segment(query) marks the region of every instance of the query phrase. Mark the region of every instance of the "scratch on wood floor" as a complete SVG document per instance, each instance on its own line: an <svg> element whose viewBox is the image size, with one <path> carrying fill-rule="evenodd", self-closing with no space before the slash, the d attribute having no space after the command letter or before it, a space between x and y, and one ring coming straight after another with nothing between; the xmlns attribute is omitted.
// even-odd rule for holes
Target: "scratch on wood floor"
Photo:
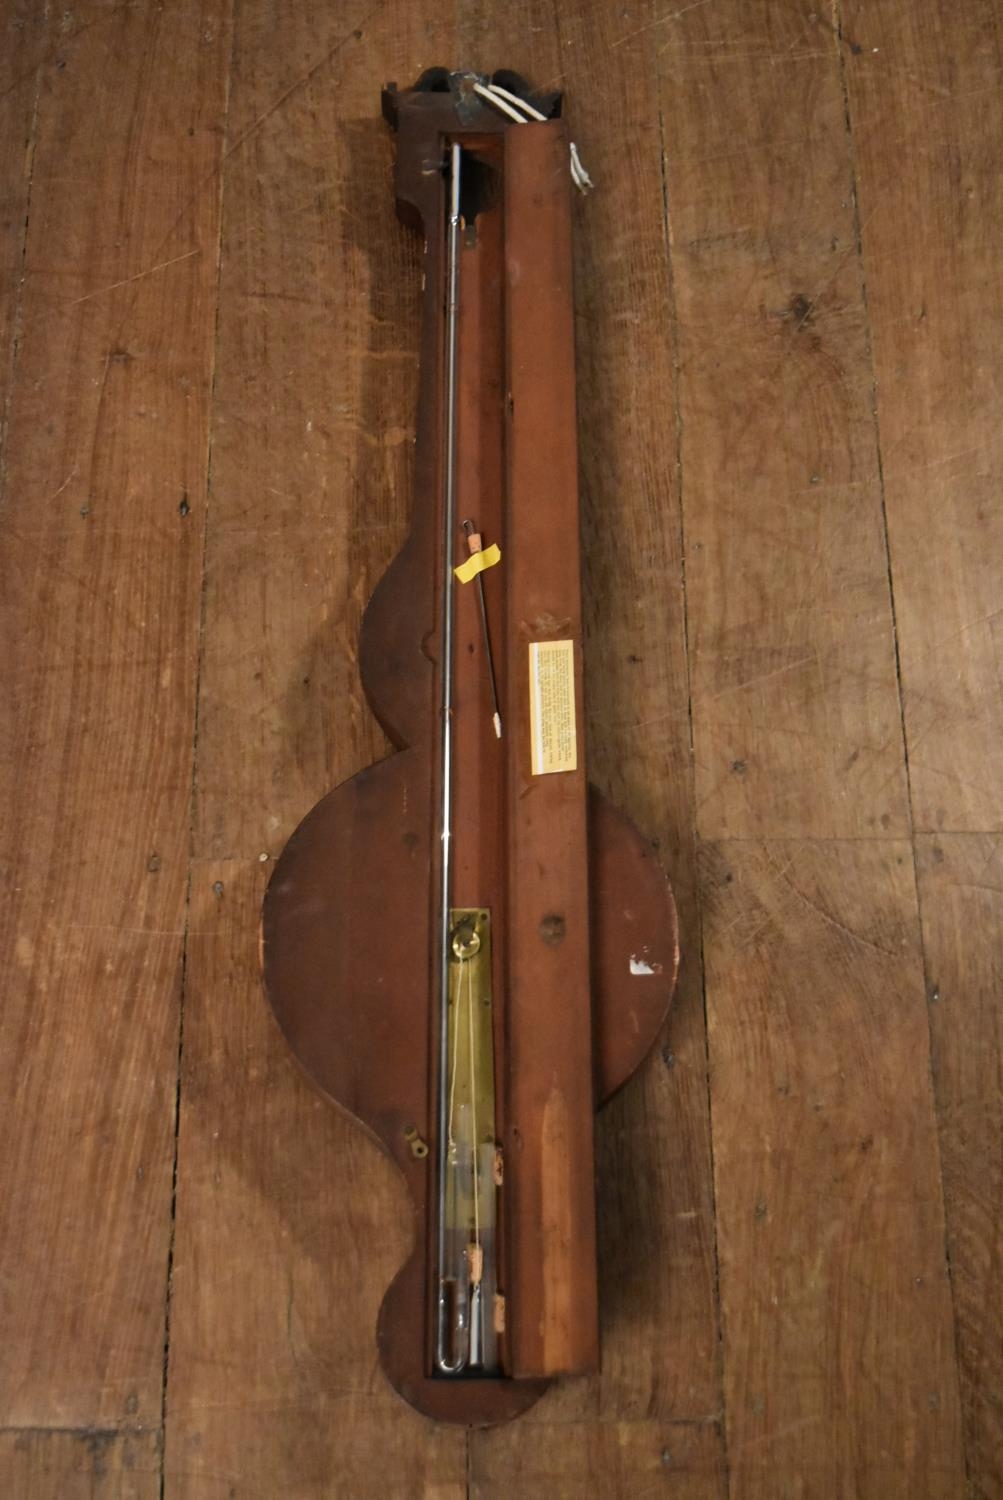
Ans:
<svg viewBox="0 0 1003 1500"><path fill-rule="evenodd" d="M76 475L78 471L75 465L74 467L66 477L59 487L50 495L45 503L48 504L55 500L58 496L62 494Z"/></svg>
<svg viewBox="0 0 1003 1500"><path fill-rule="evenodd" d="M716 700L735 692L741 691L775 677L795 670L808 664L815 663L819 660L817 651L812 651L794 661L768 671L755 674L750 677L729 685L710 695L712 699Z"/></svg>
<svg viewBox="0 0 1003 1500"><path fill-rule="evenodd" d="M115 598L104 593L100 587L57 560L51 554L52 538L41 532L22 534L19 529L6 527L7 535L23 544L27 535L38 537L40 543L47 544L51 550L43 557L41 544L32 560L49 571L66 578L75 586L79 594L91 597L113 622L120 621L138 634L146 630L146 622L138 620L131 611L123 607Z"/></svg>
<svg viewBox="0 0 1003 1500"><path fill-rule="evenodd" d="M856 945L864 946L885 957L895 960L900 960L902 956L901 952L888 949L863 936L831 914L817 901L807 896L793 880L788 877L786 869L782 870L776 867L770 855L767 853L768 862L776 874L798 899L810 910L822 918L826 923L845 935Z"/></svg>
<svg viewBox="0 0 1003 1500"><path fill-rule="evenodd" d="M113 5L93 19L72 30L61 34L55 46L47 49L34 66L15 76L9 86L0 92L0 103L9 96L24 82L32 78L45 66L51 65L58 55L59 51L64 50L68 44L94 27L114 19L124 12L142 5L142 0L125 0L125 4ZM70 17L73 13L68 10L63 13Z"/></svg>
<svg viewBox="0 0 1003 1500"><path fill-rule="evenodd" d="M678 10L656 18L645 25L625 35L610 45L614 48L618 47L656 27L679 19L690 12L710 3L712 0L692 0L691 4L685 6Z"/></svg>
<svg viewBox="0 0 1003 1500"><path fill-rule="evenodd" d="M945 467L960 459L969 457L975 454L993 452L1003 443L1003 435L993 440L988 440L942 455L922 460L914 464L908 464L897 472L901 475L910 475ZM883 465L886 475L889 471L889 460L894 455L923 429L919 427L912 427L907 431L883 453Z"/></svg>
<svg viewBox="0 0 1003 1500"><path fill-rule="evenodd" d="M946 644L955 640L980 626L991 623L1003 614L1003 607L1000 607L977 619L967 622L957 630L948 635L939 638L927 648L927 654L933 654Z"/></svg>
<svg viewBox="0 0 1003 1500"><path fill-rule="evenodd" d="M746 64L760 62L767 62L774 66L780 61L787 65L827 57L827 53L809 50L799 53L789 53L780 59L773 53L764 49L752 49L747 52L735 52L727 53L723 51L700 58L687 55L679 59L687 66L708 68L739 63ZM673 48L680 49L680 43L674 40L664 44L658 51L658 57ZM708 48L714 46L713 41L702 44Z"/></svg>
<svg viewBox="0 0 1003 1500"><path fill-rule="evenodd" d="M991 806L995 800L998 790L964 778L954 771L936 767L924 762L917 762L914 757L910 756L910 763L913 768L923 770L930 774L943 777L975 792L989 801Z"/></svg>
<svg viewBox="0 0 1003 1500"><path fill-rule="evenodd" d="M740 1443L732 1445L729 1450L732 1457L738 1453L747 1452L766 1443L774 1443L782 1437L788 1437L794 1433L813 1427L819 1427L821 1418L817 1415L773 1427L744 1439Z"/></svg>
<svg viewBox="0 0 1003 1500"><path fill-rule="evenodd" d="M993 843L989 853L986 857L983 863L983 868L993 861L999 849L1003 843L1003 837L996 839Z"/></svg>
<svg viewBox="0 0 1003 1500"><path fill-rule="evenodd" d="M383 8L386 0L381 0L378 4L372 7L355 26L351 28L322 56L291 84L244 130L224 153L220 167L286 103L292 95L307 83L328 63L334 59L352 39L361 39L364 29Z"/></svg>
<svg viewBox="0 0 1003 1500"><path fill-rule="evenodd" d="M880 200L868 215L860 224L847 252L840 257L832 271L811 295L805 298L807 309L794 327L794 332L799 331L824 294L829 291L846 265L859 255L864 233L881 211L883 205ZM786 359L797 346L793 340L788 340L783 348L778 365Z"/></svg>
<svg viewBox="0 0 1003 1500"><path fill-rule="evenodd" d="M591 721L594 727L599 727L632 733L671 721L684 725L688 723L689 714L685 705L680 708L670 710L646 719L637 721L631 720L595 719Z"/></svg>
<svg viewBox="0 0 1003 1500"><path fill-rule="evenodd" d="M131 284L193 257L201 254L201 248L197 247L185 253L159 263L145 270L72 300L67 305L72 307L106 294L123 286Z"/></svg>

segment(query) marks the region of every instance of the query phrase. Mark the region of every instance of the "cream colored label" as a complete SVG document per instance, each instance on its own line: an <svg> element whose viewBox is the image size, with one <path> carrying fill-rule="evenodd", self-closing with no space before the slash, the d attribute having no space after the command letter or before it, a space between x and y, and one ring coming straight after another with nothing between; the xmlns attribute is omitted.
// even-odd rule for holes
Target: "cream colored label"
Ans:
<svg viewBox="0 0 1003 1500"><path fill-rule="evenodd" d="M577 739L575 709L575 678L574 643L571 639L530 643L529 648L531 762L533 775L577 770Z"/></svg>

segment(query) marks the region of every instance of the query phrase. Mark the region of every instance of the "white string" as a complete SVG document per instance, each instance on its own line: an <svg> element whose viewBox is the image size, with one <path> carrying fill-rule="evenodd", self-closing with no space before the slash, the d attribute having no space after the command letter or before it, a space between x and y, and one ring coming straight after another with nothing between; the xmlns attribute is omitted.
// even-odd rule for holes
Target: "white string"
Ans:
<svg viewBox="0 0 1003 1500"><path fill-rule="evenodd" d="M494 87L475 82L473 86L475 91L512 119L520 123L526 123L526 116L511 106L494 91Z"/></svg>
<svg viewBox="0 0 1003 1500"><path fill-rule="evenodd" d="M583 193L592 189L594 185L587 171L581 161L576 144L572 141L570 145L571 171L576 184Z"/></svg>
<svg viewBox="0 0 1003 1500"><path fill-rule="evenodd" d="M530 118L543 123L548 118L528 102L499 85L475 81L473 85L474 91L500 111L518 123L526 123ZM576 187L584 194L595 187L580 158L576 143L570 142L570 172Z"/></svg>
<svg viewBox="0 0 1003 1500"><path fill-rule="evenodd" d="M505 99L519 108L534 119L540 122L545 122L547 117L527 101L509 91L495 82L487 86L495 95Z"/></svg>

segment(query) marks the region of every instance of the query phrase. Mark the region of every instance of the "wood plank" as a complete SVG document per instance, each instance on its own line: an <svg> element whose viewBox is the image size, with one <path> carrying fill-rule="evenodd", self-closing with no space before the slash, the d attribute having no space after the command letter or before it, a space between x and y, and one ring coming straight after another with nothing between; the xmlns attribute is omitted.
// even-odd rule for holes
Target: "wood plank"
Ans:
<svg viewBox="0 0 1003 1500"><path fill-rule="evenodd" d="M907 842L749 842L706 846L703 860L707 977L729 1463L733 1492L747 1498L806 1495L955 1500L966 1488L934 1115L929 1082L929 1046L911 856Z"/></svg>
<svg viewBox="0 0 1003 1500"><path fill-rule="evenodd" d="M682 491L686 539L686 577L699 831L703 837L904 835L909 827L864 300L856 244L850 151L838 62L828 24L812 0L768 4L752 28L742 0L669 13L624 44L634 58L653 47L659 55L674 279L678 312Z"/></svg>
<svg viewBox="0 0 1003 1500"><path fill-rule="evenodd" d="M506 1035L505 1201L510 1218L508 1275L515 1293L506 1323L513 1374L527 1376L594 1373L599 1365L594 1127L595 1101L589 922L587 792L582 701L582 613L576 436L570 185L565 177L569 146L564 128L555 122L505 136L505 289L507 398L513 409L507 425L506 585L508 686L505 718L509 741L521 750L510 758L508 777ZM530 701L533 692L526 637L536 642L566 640L572 652L575 772L536 776L532 767ZM539 933L554 912L567 932L559 944L541 944ZM573 519L575 532L552 546L563 517ZM547 350L548 368L540 380L540 348ZM539 503L547 493L552 511Z"/></svg>
<svg viewBox="0 0 1003 1500"><path fill-rule="evenodd" d="M157 1500L160 1489L160 1448L158 1432L119 1432L107 1429L69 1431L34 1429L0 1431L0 1493L14 1500L127 1500Z"/></svg>
<svg viewBox="0 0 1003 1500"><path fill-rule="evenodd" d="M999 436L999 392L1003 371L1003 293L998 274L998 242L1003 206L998 154L1003 118L1000 78L1003 26L998 6L987 0L956 7L941 0L915 7L906 0L850 1L844 7L843 47L856 155L865 271L872 324L878 412L901 658L914 814L917 828L974 831L1003 828L1003 699L1000 694L1001 620L998 561L1003 547L1003 453Z"/></svg>
<svg viewBox="0 0 1003 1500"><path fill-rule="evenodd" d="M713 1423L674 1423L652 1419L633 1422L589 1421L558 1424L529 1423L511 1426L493 1433L475 1432L471 1439L471 1484L468 1500L506 1500L515 1494L519 1500L579 1500L588 1495L606 1500L637 1500L641 1496L656 1494L674 1500L705 1500L726 1491L719 1431Z"/></svg>
<svg viewBox="0 0 1003 1500"><path fill-rule="evenodd" d="M921 837L917 847L921 909L929 986L933 1076L938 1112L948 1241L957 1332L967 1459L972 1495L986 1500L1003 1492L1003 1316L999 1299L1000 1267L1003 1262L1003 1137L1000 1130L999 1058L1003 1052L1003 1018L1000 1011L1000 958L998 937L1003 919L1003 880L1000 838L984 835Z"/></svg>
<svg viewBox="0 0 1003 1500"><path fill-rule="evenodd" d="M380 86L390 78L408 84L449 48L448 33L410 24L398 0L362 29L331 20L320 5L293 21L259 0L243 11L235 48L225 201L225 243L213 439L213 499L209 539L204 672L201 694L197 849L218 858L279 851L299 818L337 781L386 754L388 747L360 692L357 662L359 625L369 595L406 536L417 391L420 245L396 220L391 177L392 136L380 115Z"/></svg>
<svg viewBox="0 0 1003 1500"><path fill-rule="evenodd" d="M380 84L395 79L404 85L452 51L450 22L426 23L399 0L356 22L320 5L279 8L254 0L243 7L235 42L228 140L199 746L192 945L187 995L166 1449L168 1497L261 1496L395 1495L460 1500L465 1491L466 1435L419 1419L392 1391L376 1359L376 1316L384 1291L406 1255L411 1230L403 1183L375 1146L303 1081L267 1010L252 943L266 870L258 855L279 851L298 820L334 785L387 751L363 698L356 669L359 625L365 602L406 534L416 409L420 246L396 221L391 179L392 138L380 115Z"/></svg>
<svg viewBox="0 0 1003 1500"><path fill-rule="evenodd" d="M615 9L593 3L557 17L550 5L522 0L506 7L466 2L461 11L461 53L474 67L513 67L537 87L564 88L571 133L597 186L592 196L574 199L575 284L588 765L590 777L659 842L680 910L683 956L679 987L664 1045L635 1080L597 1118L597 1170L602 1374L598 1380L563 1382L521 1424L545 1424L552 1453L563 1450L574 1474L582 1420L597 1416L614 1421L712 1416L720 1410L713 1221L698 918L693 898L692 799L676 470L671 294L665 237L653 55L616 45L630 25ZM472 1476L503 1473L509 1439L485 1433L472 1451ZM602 1489L615 1448L596 1443L593 1483ZM521 1475L530 1485L532 1453L548 1473L542 1444L527 1450Z"/></svg>
<svg viewBox="0 0 1003 1500"><path fill-rule="evenodd" d="M971 1494L988 1497L1003 1487L999 1352L998 912L999 740L995 638L997 301L998 17L992 7L850 3L835 34L806 8L530 6L461 5L461 39L392 2L379 22L249 2L242 10L224 332L197 849L187 1064L175 1284L168 1496L374 1494L463 1495L462 1438L416 1421L385 1388L373 1359L374 1308L407 1243L399 1185L379 1157L304 1088L268 1026L249 950L267 852L331 783L384 749L358 691L354 654L362 605L405 529L417 340L418 254L392 220L388 141L376 116L374 85L459 56L562 85L597 194L578 206L579 346L592 772L662 843L683 899L683 992L664 1051L599 1124L604 1373L554 1390L529 1421L472 1440L471 1494L724 1493L696 907L690 901L691 813L673 411L676 365L690 385L681 413L694 641L703 654L698 721L703 831L904 833L902 780L887 704L888 613L878 596L865 327L848 251L852 181L834 85L841 47L849 87L917 825L971 830L919 839L919 872L961 1391L953 1396L912 893L905 845L717 845L706 858L731 1439L735 1494L965 1494L958 1427L965 1433ZM1 1401L5 1421L102 1425L0 1431L0 1494L152 1498L157 1475L176 1024L182 941L223 71L230 44L220 5L145 7L87 0L68 12L14 4L0 59L0 371L0 408L20 325L5 499L2 790L12 873L2 1034L7 1098ZM684 343L674 349L656 141L661 104ZM17 309L36 71L42 86L22 317Z"/></svg>
<svg viewBox="0 0 1003 1500"><path fill-rule="evenodd" d="M433 1424L412 1411L387 1384L376 1357L375 1324L382 1295L407 1252L410 1228L405 1189L394 1167L358 1129L329 1105L299 1072L263 1003L251 934L255 929L267 868L257 861L197 862L193 874L182 1092L183 1109L172 1303L165 1482L167 1500L226 1500L237 1488L243 1500L267 1500L292 1492L301 1500L394 1496L396 1500L465 1500L465 1431Z"/></svg>
<svg viewBox="0 0 1003 1500"><path fill-rule="evenodd" d="M2 943L8 976L2 1018L3 1095L10 1109L0 1178L5 1276L0 1406L12 1426L156 1424L160 1417L173 1146L179 984L185 902L197 624L217 230L215 182L225 55L205 42L222 17L217 0L183 0L169 10L82 4L44 68L38 117L19 353L10 417L1 567L6 587L1 654L7 709L0 762L7 889Z"/></svg>
<svg viewBox="0 0 1003 1500"><path fill-rule="evenodd" d="M35 119L42 62L50 31L49 17L26 0L12 8L5 22L5 45L0 55L0 484L4 465L3 447L20 323L21 290L35 137Z"/></svg>

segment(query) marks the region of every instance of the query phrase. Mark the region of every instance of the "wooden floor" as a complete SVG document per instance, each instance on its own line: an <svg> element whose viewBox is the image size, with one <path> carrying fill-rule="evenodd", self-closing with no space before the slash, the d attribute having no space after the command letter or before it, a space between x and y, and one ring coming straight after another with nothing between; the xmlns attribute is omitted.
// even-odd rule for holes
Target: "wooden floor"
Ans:
<svg viewBox="0 0 1003 1500"><path fill-rule="evenodd" d="M1000 673L1003 19L993 0L626 0L459 0L458 5L328 0L4 0L0 10L0 344L4 874L3 1150L0 1154L0 1495L5 1500L568 1500L663 1496L676 1500L947 1500L1003 1496L1003 702ZM378 88L436 63L511 67L560 88L597 192L575 208L591 771L659 842L683 915L684 976L664 1045L599 1126L604 1373L554 1391L520 1424L470 1436L420 1420L386 1387L374 1355L375 1310L409 1239L402 1189L389 1165L302 1082L265 1009L256 973L256 914L271 862L300 816L335 783L386 752L360 695L355 647L362 607L406 532L417 368L418 246L395 222Z"/></svg>

